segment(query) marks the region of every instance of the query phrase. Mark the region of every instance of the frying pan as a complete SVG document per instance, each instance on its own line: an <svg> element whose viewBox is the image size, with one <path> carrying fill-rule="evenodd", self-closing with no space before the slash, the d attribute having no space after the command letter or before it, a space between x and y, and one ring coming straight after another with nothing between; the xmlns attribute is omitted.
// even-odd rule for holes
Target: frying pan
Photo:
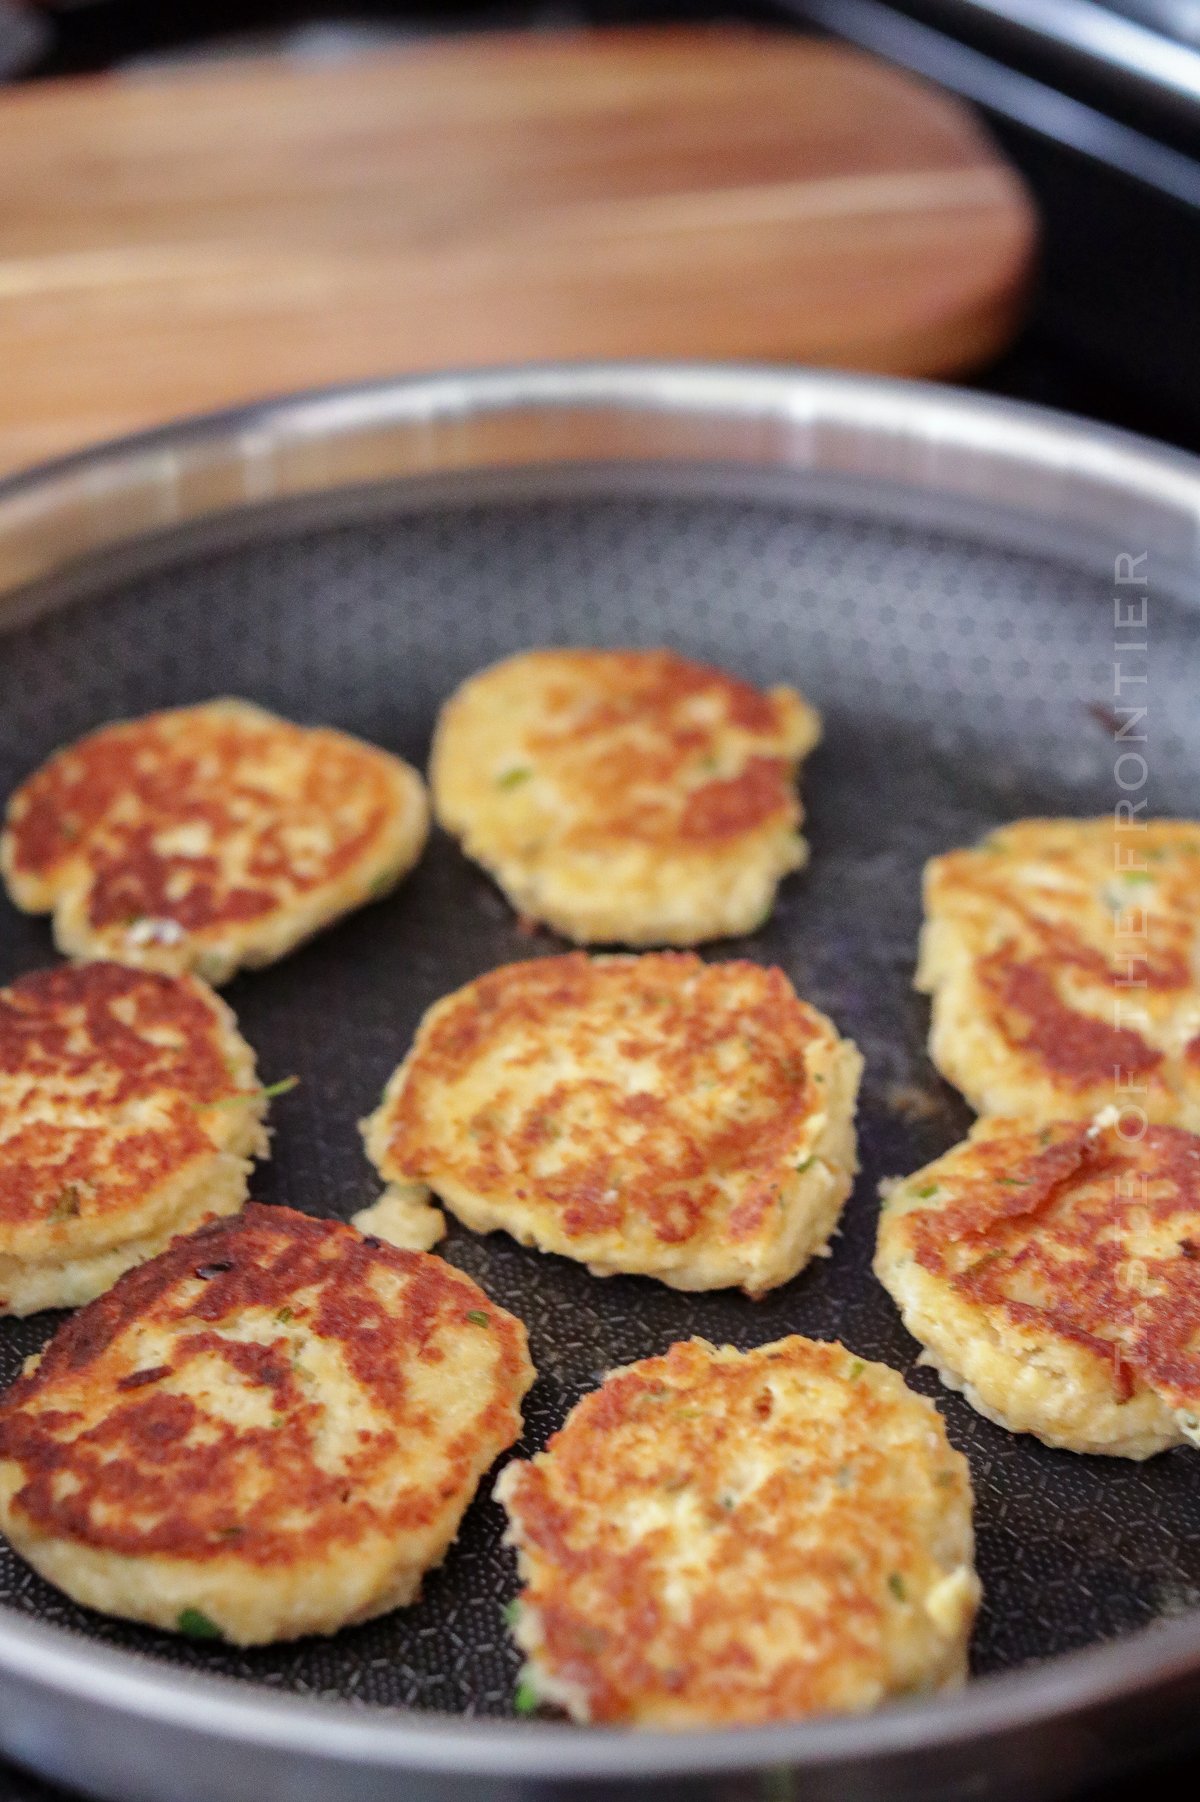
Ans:
<svg viewBox="0 0 1200 1802"><path fill-rule="evenodd" d="M756 1304L734 1294L687 1296L637 1278L592 1279L578 1266L453 1228L444 1253L528 1322L538 1371L521 1452L536 1449L604 1370L694 1333L748 1347L794 1329L887 1360L938 1402L974 1473L984 1606L968 1690L872 1715L693 1735L639 1734L509 1718L517 1662L500 1616L515 1576L486 1484L419 1605L334 1637L247 1652L165 1636L77 1609L6 1552L0 1558L0 1749L45 1775L124 1802L375 1802L543 1802L562 1794L599 1802L1049 1798L1188 1734L1200 1692L1200 1460L1185 1448L1142 1465L1056 1453L991 1425L937 1385L869 1271L877 1181L913 1169L961 1137L971 1116L925 1060L926 1005L910 991L923 859L1018 814L1104 812L1122 795L1112 728L1114 659L1145 680L1147 799L1161 813L1194 811L1200 748L1194 700L1200 638L1200 464L1051 414L929 387L812 373L729 368L606 366L489 372L388 384L268 404L87 453L0 487L0 787L7 790L52 748L106 719L229 691L305 720L334 722L422 762L438 703L465 674L532 643L672 644L762 682L795 681L824 711L827 738L805 773L813 856L761 933L707 951L777 962L865 1051L860 1178L833 1255ZM302 1085L275 1105L275 1157L254 1179L258 1197L345 1217L378 1193L354 1131L432 1000L490 966L559 948L523 932L487 879L440 836L402 890L227 991L268 1080L296 1073ZM6 980L51 958L46 923L0 909L0 974ZM1151 600L1148 636L1114 631L1114 574L1145 575ZM7 1381L55 1322L0 1322L0 1377Z"/></svg>

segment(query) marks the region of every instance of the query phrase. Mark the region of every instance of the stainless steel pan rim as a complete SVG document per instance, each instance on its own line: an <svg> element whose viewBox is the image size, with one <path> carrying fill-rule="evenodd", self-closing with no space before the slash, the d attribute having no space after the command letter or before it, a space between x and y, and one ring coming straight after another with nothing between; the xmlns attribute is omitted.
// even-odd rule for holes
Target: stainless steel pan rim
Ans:
<svg viewBox="0 0 1200 1802"><path fill-rule="evenodd" d="M145 434L0 482L0 597L58 572L73 561L170 526L273 500L420 475L576 461L721 463L867 478L993 506L1136 553L1151 550L1158 573L1200 590L1200 463L1162 447L1049 412L929 385L791 369L619 364L533 367L407 379L272 401ZM53 1770L47 1725L56 1706L76 1733L125 1724L179 1750L234 1747L364 1769L515 1781L630 1780L779 1767L817 1770L987 1742L1070 1717L1100 1719L1108 1706L1200 1678L1200 1612L1034 1667L979 1680L963 1693L855 1718L680 1736L370 1710L158 1667L141 1657L90 1643L0 1610L0 1689L7 1695L0 1742L12 1754ZM19 600L0 605L0 623L20 616Z"/></svg>
<svg viewBox="0 0 1200 1802"><path fill-rule="evenodd" d="M579 1781L744 1771L755 1767L825 1768L911 1752L942 1750L1054 1722L1166 1684L1200 1669L1200 1615L1192 1615L1107 1646L1090 1648L1026 1670L981 1678L959 1693L892 1707L874 1715L689 1734L490 1720L361 1708L318 1698L268 1694L233 1681L155 1666L139 1656L82 1642L39 1624L11 1619L0 1625L0 1672L129 1727L174 1729L211 1745L241 1745L336 1763L484 1778L523 1777Z"/></svg>
<svg viewBox="0 0 1200 1802"><path fill-rule="evenodd" d="M259 503L403 477L564 462L717 462L868 478L993 506L1134 551L1153 546L1159 580L1195 584L1200 571L1200 461L1147 440L1047 410L927 383L755 366L621 363L533 366L446 374L345 387L269 401L151 431L0 481L0 595L50 574L75 558L171 526Z"/></svg>

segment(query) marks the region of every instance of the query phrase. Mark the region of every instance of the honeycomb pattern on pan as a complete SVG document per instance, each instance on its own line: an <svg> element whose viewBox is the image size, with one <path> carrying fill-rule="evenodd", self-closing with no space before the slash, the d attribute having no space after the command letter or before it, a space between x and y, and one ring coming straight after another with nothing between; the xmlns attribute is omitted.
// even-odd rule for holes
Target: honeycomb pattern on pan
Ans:
<svg viewBox="0 0 1200 1802"><path fill-rule="evenodd" d="M695 1332L748 1347L790 1330L844 1338L859 1354L888 1360L943 1405L953 1439L970 1455L979 1501L979 1561L988 1594L974 1649L978 1671L1011 1666L1116 1634L1200 1600L1200 1459L1177 1451L1142 1467L1053 1453L985 1423L925 1372L869 1266L877 1179L912 1169L959 1138L970 1117L923 1057L926 1005L909 990L923 858L1019 813L1101 811L1113 803L1111 588L1081 558L998 551L956 529L881 523L839 506L741 496L473 500L466 483L460 498L338 523L271 522L236 542L171 552L135 576L88 572L73 603L0 641L0 785L6 790L57 744L112 716L237 691L302 720L334 722L422 762L438 701L466 674L497 655L537 642L672 643L763 681L795 680L826 713L828 737L807 771L813 866L785 885L775 919L754 939L711 949L775 961L862 1046L868 1063L861 1119L863 1170L834 1255L758 1304L732 1294L689 1298L638 1279L593 1280L573 1265L454 1228L445 1253L529 1323L540 1379L529 1400L527 1449L536 1448L605 1369ZM490 966L558 947L522 936L495 890L441 837L401 893L352 918L277 968L241 979L227 992L270 1080L296 1071L303 1085L275 1105L275 1158L256 1179L258 1197L346 1217L378 1192L355 1132L429 1002ZM499 1612L514 1583L498 1509L482 1495L419 1606L331 1639L238 1655L109 1622L68 1604L6 1551L0 1552L0 1601L102 1640L286 1690L471 1713L506 1712L516 1667ZM1169 813L1195 805L1200 753L1187 672L1195 666L1197 615L1161 597L1153 610L1148 685L1153 806ZM48 959L48 929L0 904L0 974L5 980ZM0 1323L0 1376L7 1382L53 1322Z"/></svg>

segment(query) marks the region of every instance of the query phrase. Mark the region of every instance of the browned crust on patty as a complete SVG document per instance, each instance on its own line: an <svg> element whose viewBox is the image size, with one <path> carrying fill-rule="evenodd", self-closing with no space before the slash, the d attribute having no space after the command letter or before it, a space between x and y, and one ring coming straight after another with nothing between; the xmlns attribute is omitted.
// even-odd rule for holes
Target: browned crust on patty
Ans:
<svg viewBox="0 0 1200 1802"><path fill-rule="evenodd" d="M694 848L723 842L778 819L790 823L800 818L788 756L754 755L735 776L693 784L691 778L715 750L720 732L731 725L767 741L787 735L788 711L785 702L718 668L691 661L668 649L549 653L563 668L563 680L546 691L547 724L527 739L533 753L570 767L572 796L581 804L581 816L568 835L572 845L597 845L633 839L665 845L673 841ZM705 725L689 715L688 705L701 695L714 702L715 720ZM590 701L581 715L578 705L580 680L587 683ZM663 790L657 802L645 803L647 785ZM561 726L553 723L556 709L565 715ZM631 724L644 729L628 736Z"/></svg>
<svg viewBox="0 0 1200 1802"><path fill-rule="evenodd" d="M68 1257L70 1242L104 1243L106 1220L117 1222L188 1164L212 1154L215 1144L208 1125L230 1122L207 1111L207 1104L234 1102L244 1092L227 1062L225 1042L233 1020L210 990L194 978L167 976L99 962L37 971L0 990L0 1095L4 1095L4 1116L0 1124L0 1252L22 1254L37 1239L39 1256L53 1255L52 1240L61 1239ZM154 1103L151 1116L137 1118L138 1103ZM261 1113L261 1098L250 1091L246 1102Z"/></svg>
<svg viewBox="0 0 1200 1802"><path fill-rule="evenodd" d="M1049 1120L1066 1115L1091 1116L1123 1090L1156 1121L1194 1126L1200 1118L1196 1033L1200 1023L1200 933L1195 898L1200 878L1200 824L1158 819L1128 826L1110 818L1023 820L999 829L974 849L954 851L930 861L925 876L926 915L917 985L934 996L932 1048L935 1060L981 1112Z"/></svg>
<svg viewBox="0 0 1200 1802"><path fill-rule="evenodd" d="M60 1328L35 1369L15 1383L0 1405L0 1458L18 1464L24 1480L12 1499L13 1513L37 1533L123 1554L163 1553L200 1562L234 1556L250 1565L274 1566L319 1558L323 1550L376 1531L417 1529L444 1511L447 1495L473 1485L480 1439L508 1445L520 1431L519 1399L529 1379L523 1329L465 1277L438 1259L389 1247L338 1223L252 1203L240 1217L209 1224L126 1276ZM496 1353L490 1394L468 1429L440 1448L435 1485L402 1487L394 1496L372 1485L401 1442L433 1438L438 1424L410 1401L408 1369L446 1361L445 1334L487 1333ZM347 1464L326 1471L313 1454L323 1410L293 1366L289 1351L293 1323L336 1350L377 1413ZM247 1426L224 1417L226 1384L266 1403L271 1423ZM139 1364L138 1335L148 1327L170 1331L168 1363ZM274 1317L279 1328L257 1341L223 1333L247 1311ZM380 1270L400 1279L402 1296L395 1312L384 1306L370 1279ZM217 1385L211 1409L193 1393L171 1393L170 1379L190 1376L203 1386Z"/></svg>
<svg viewBox="0 0 1200 1802"><path fill-rule="evenodd" d="M629 1017L624 1052L653 1058L666 1092L616 1095L601 1072L569 1078L502 1129L488 1113L474 1120L461 1152L460 1179L483 1193L508 1186L514 1157L533 1200L557 1213L567 1233L581 1236L619 1225L631 1211L666 1245L677 1245L701 1230L719 1199L715 1177L734 1170L747 1179L746 1193L724 1228L732 1238L753 1236L778 1200L781 1161L819 1097L807 1079L802 1050L821 1030L820 1022L795 995L783 972L739 960L711 966L689 952L599 961L574 953L502 967L477 980L431 1024L388 1119L387 1173L419 1175L446 1155L429 1143L432 1092L467 1075L482 1048L521 1027L539 1034L576 1015L571 1033L554 1032L554 1042L582 1061L592 1061L590 1009L622 998ZM740 1116L719 1109L706 1132L682 1130L672 1098L689 1093L701 1066L708 1066L723 1043L736 1050L753 1041L753 1079ZM555 1116L583 1102L616 1130L633 1127L632 1142L604 1144L604 1129L577 1132L581 1151L555 1176L540 1181L529 1166L559 1131ZM725 998L730 978L752 978L758 993L732 1008ZM684 977L696 979L692 995L679 992Z"/></svg>
<svg viewBox="0 0 1200 1802"><path fill-rule="evenodd" d="M783 971L740 960L708 964L691 952L591 958L579 952L496 968L434 1006L366 1131L370 1154L389 1181L426 1184L473 1225L481 1206L523 1239L607 1268L640 1270L700 1288L740 1282L752 1293L785 1280L829 1235L854 1171L852 1120L859 1059L826 1019L797 996ZM798 1233L797 1216L812 1211L812 1234Z"/></svg>
<svg viewBox="0 0 1200 1802"><path fill-rule="evenodd" d="M1022 1328L1073 1342L1096 1355L1108 1369L1113 1401L1125 1404L1139 1386L1153 1388L1172 1408L1200 1413L1200 1241L1200 1137L1175 1127L1149 1126L1140 1138L1123 1137L1117 1127L1061 1122L1038 1130L1015 1121L991 1123L968 1143L968 1155L936 1185L952 1199L906 1213L899 1225L915 1259L969 1304Z"/></svg>
<svg viewBox="0 0 1200 1802"><path fill-rule="evenodd" d="M542 648L519 653L473 675L444 703L435 732L429 773L438 818L498 881L517 911L585 944L686 945L751 931L769 913L779 880L806 860L794 771L820 737L820 718L796 690L780 685L763 692L734 675L665 650Z"/></svg>
<svg viewBox="0 0 1200 1802"><path fill-rule="evenodd" d="M339 876L371 842L389 812L390 791L371 749L332 731L314 732L277 719L268 722L210 715L201 722L197 708L187 735L168 729L179 724L179 714L166 713L101 729L48 761L15 795L23 801L10 818L14 870L48 877L86 850L94 871L88 913L91 925L102 927L143 918L171 918L190 931L252 919L277 907L281 882L292 892L304 892ZM180 857L154 849L155 833L182 820L207 824L217 845L235 822L239 799L262 800L253 773L258 754L283 735L305 756L305 771L288 804L263 821L246 879L230 886L223 881L218 855ZM291 812L334 815L349 786L368 798L360 822L311 868L298 869L281 838ZM118 801L131 803L137 820L127 832L114 825L111 812ZM103 824L112 838L93 850L88 843L93 832ZM174 880L186 880L186 893L173 894Z"/></svg>
<svg viewBox="0 0 1200 1802"><path fill-rule="evenodd" d="M9 799L0 860L14 901L31 911L53 911L60 947L75 955L106 955L162 969L198 967L223 979L237 964L273 958L341 912L363 903L376 884L391 886L419 852L427 826L421 780L399 759L334 729L301 727L243 701L225 699L156 713L101 728L52 756Z"/></svg>
<svg viewBox="0 0 1200 1802"><path fill-rule="evenodd" d="M961 1565L963 1594L953 1612L968 1629L977 1593L970 1575L970 1477L931 1406L905 1389L898 1375L853 1357L844 1347L792 1337L741 1355L693 1339L614 1373L579 1403L539 1458L509 1465L498 1483L524 1579L517 1634L547 1689L576 1699L572 1713L597 1723L699 1725L784 1719L878 1702L906 1665L891 1636L906 1635L930 1588ZM918 1651L913 1673L950 1680L962 1645L951 1632L952 1649L938 1645L926 1673ZM686 1527L671 1511L686 1506Z"/></svg>

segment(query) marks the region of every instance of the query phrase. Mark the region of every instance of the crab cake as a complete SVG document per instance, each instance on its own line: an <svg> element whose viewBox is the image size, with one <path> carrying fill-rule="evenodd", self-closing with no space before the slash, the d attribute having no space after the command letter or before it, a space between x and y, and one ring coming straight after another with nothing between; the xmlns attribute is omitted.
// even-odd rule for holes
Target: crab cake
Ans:
<svg viewBox="0 0 1200 1802"><path fill-rule="evenodd" d="M776 687L765 693L722 671L690 661L669 650L536 650L510 658L469 679L448 701L437 724L430 780L438 819L495 879L516 909L579 943L686 945L752 931L770 914L779 880L807 860L794 772L821 735L819 716L792 688Z"/></svg>
<svg viewBox="0 0 1200 1802"><path fill-rule="evenodd" d="M385 1196L415 1234L429 1215L430 1189L474 1231L506 1230L522 1242L581 1261L597 1276L623 1272L653 1275L674 1288L696 1290L738 1286L753 1297L786 1281L826 1245L856 1172L854 1113L862 1058L822 1014L798 999L783 972L743 961L707 964L689 952L591 958L580 952L499 967L434 1005L364 1131L368 1154L392 1189Z"/></svg>
<svg viewBox="0 0 1200 1802"><path fill-rule="evenodd" d="M676 1728L747 1723L871 1709L893 1696L956 1687L966 1676L968 1642L980 1592L973 1566L972 1495L967 1462L950 1447L938 1412L888 1368L853 1357L843 1346L790 1337L746 1353L694 1339L614 1373L575 1408L543 1454L504 1470L495 1488L508 1513L523 1585L512 1631L527 1659L525 1679L535 1696L586 1722Z"/></svg>
<svg viewBox="0 0 1200 1802"><path fill-rule="evenodd" d="M68 1322L0 1402L0 1527L28 1563L76 1600L107 1613L198 1636L254 1644L335 1630L415 1600L425 1571L442 1561L483 1473L521 1431L520 1401L533 1379L523 1326L443 1260L389 1248L342 1224L252 1203L238 1219L209 1224L170 1246Z"/></svg>
<svg viewBox="0 0 1200 1802"><path fill-rule="evenodd" d="M980 846L932 859L925 874L925 921L915 986L934 996L930 1052L935 1064L980 1113L1038 1118L1088 1117L1126 1093L1152 1120L1200 1128L1200 823L1160 820L1137 826L1117 825L1111 817L1091 820L1026 820L995 831Z"/></svg>
<svg viewBox="0 0 1200 1802"><path fill-rule="evenodd" d="M886 1186L874 1269L942 1379L998 1424L1067 1450L1143 1459L1186 1440L1200 1442L1200 1139L1178 1127L1152 1126L1130 1138L1114 1107L1091 1124L1070 1120L1039 1127L1009 1118L980 1120L969 1139L912 1176Z"/></svg>
<svg viewBox="0 0 1200 1802"><path fill-rule="evenodd" d="M241 966L271 963L327 924L394 885L417 860L428 832L427 806L421 777L400 759L335 730L301 728L244 701L224 699L106 726L53 756L12 796L0 845L0 866L15 904L29 912L51 912L57 947L74 958L104 958L172 973L192 970L220 984Z"/></svg>
<svg viewBox="0 0 1200 1802"><path fill-rule="evenodd" d="M192 1230L208 1214L227 1215L243 1206L252 1157L267 1155L266 1094L256 1080L254 1053L239 1034L231 1011L202 981L100 963L38 971L0 992L0 1312L22 1315L44 1308L80 1305L100 1293L130 1266L157 1253L175 1233Z"/></svg>

